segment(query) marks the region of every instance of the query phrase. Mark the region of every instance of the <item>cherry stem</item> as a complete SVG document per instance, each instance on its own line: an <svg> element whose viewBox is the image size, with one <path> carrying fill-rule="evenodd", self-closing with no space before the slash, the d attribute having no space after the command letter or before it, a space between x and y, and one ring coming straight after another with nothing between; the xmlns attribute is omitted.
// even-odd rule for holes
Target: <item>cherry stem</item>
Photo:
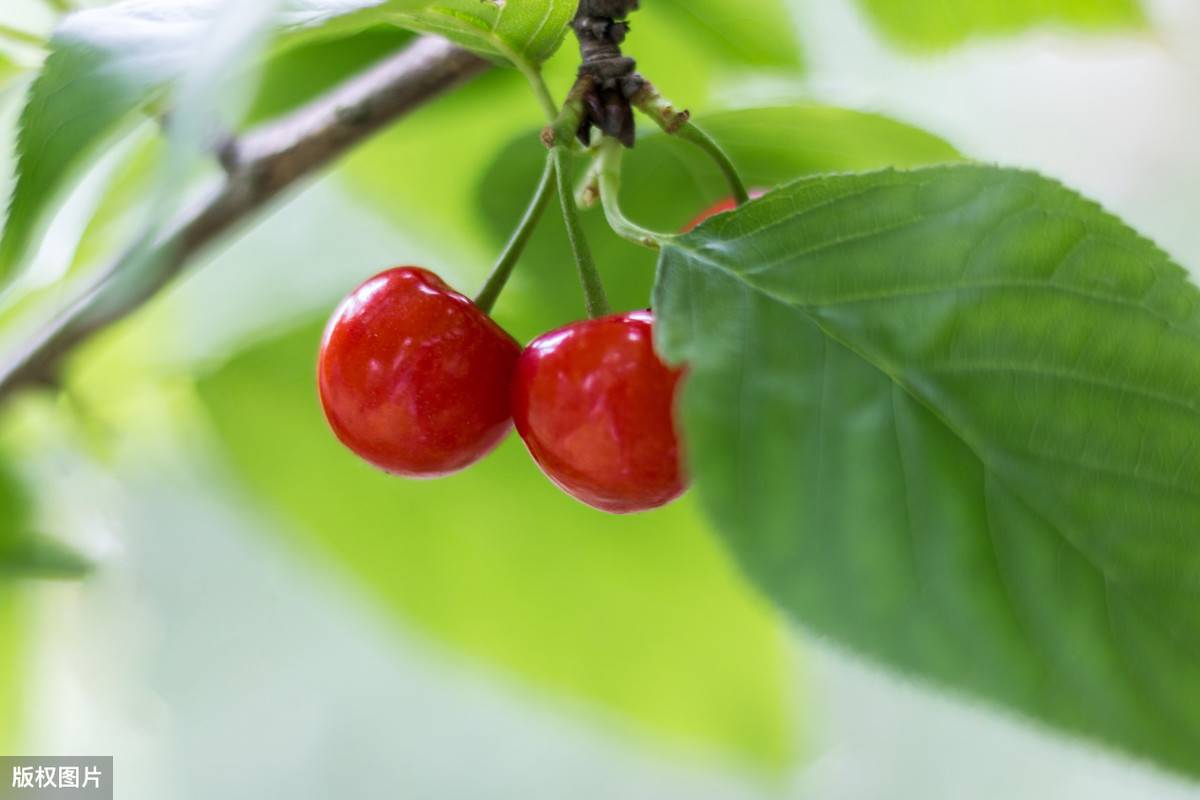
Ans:
<svg viewBox="0 0 1200 800"><path fill-rule="evenodd" d="M749 202L750 198L746 186L729 157L714 138L693 122L688 121L678 132L679 137L700 147L710 156L726 178L738 207Z"/></svg>
<svg viewBox="0 0 1200 800"><path fill-rule="evenodd" d="M547 148L558 146L575 147L578 132L586 116L585 97L592 89L594 82L589 76L580 76L568 94L562 108L553 115L549 124L542 132L541 138Z"/></svg>
<svg viewBox="0 0 1200 800"><path fill-rule="evenodd" d="M551 158L557 179L557 188L565 225L575 259L584 295L587 312L590 318L607 316L611 311L609 303L583 230L569 181L568 158L568 149L560 144L551 148Z"/></svg>
<svg viewBox="0 0 1200 800"><path fill-rule="evenodd" d="M548 155L543 173L533 196L523 216L498 259L487 281L475 299L475 304L486 313L490 313L511 276L523 252L545 211L555 191L555 174L556 170L554 160Z"/></svg>
<svg viewBox="0 0 1200 800"><path fill-rule="evenodd" d="M596 172L600 188L601 201L609 226L621 237L641 246L656 250L660 249L663 241L671 239L672 235L654 232L631 221L625 216L619 205L621 170L624 147L619 141L611 137L605 136L599 146Z"/></svg>

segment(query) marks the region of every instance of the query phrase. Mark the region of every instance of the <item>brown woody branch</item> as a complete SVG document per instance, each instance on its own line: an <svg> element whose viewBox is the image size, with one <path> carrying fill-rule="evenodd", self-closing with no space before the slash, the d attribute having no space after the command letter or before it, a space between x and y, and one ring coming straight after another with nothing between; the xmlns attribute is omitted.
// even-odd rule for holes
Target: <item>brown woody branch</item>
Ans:
<svg viewBox="0 0 1200 800"><path fill-rule="evenodd" d="M425 37L288 116L230 140L219 153L227 178L214 194L149 244L133 247L102 273L76 301L0 363L0 399L21 387L54 381L62 358L94 333L130 315L165 287L208 247L250 219L284 191L325 166L374 133L424 103L486 70L488 62L437 37Z"/></svg>
<svg viewBox="0 0 1200 800"><path fill-rule="evenodd" d="M602 133L618 139L627 147L634 147L635 129L631 100L643 88L644 80L637 72L636 60L623 54L621 47L631 26L624 19L639 7L639 0L581 0L572 28L579 43L582 61L577 82L571 94L582 99L583 116L576 133L585 146L590 143L592 126Z"/></svg>

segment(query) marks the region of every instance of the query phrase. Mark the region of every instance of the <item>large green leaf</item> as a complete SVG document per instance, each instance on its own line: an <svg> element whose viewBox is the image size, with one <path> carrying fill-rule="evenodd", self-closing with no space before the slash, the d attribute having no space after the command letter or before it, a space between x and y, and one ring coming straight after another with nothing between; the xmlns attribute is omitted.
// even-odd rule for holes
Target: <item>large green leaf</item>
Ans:
<svg viewBox="0 0 1200 800"><path fill-rule="evenodd" d="M922 165L958 159L955 150L943 140L925 132L881 116L816 105L794 105L701 115L703 124L729 152L746 180L755 187L770 187L813 173ZM730 193L725 179L708 156L692 144L657 132L641 138L625 160L622 205L635 220L658 230L677 231L701 209ZM553 207L527 248L516 278L518 290L503 299L498 310L507 327L526 339L582 315L582 298L562 223ZM545 150L532 129L512 140L495 158L479 185L478 204L496 245L505 239L518 219L538 177ZM654 254L613 235L598 208L584 214L585 228L615 306L633 308L646 305L653 281Z"/></svg>
<svg viewBox="0 0 1200 800"><path fill-rule="evenodd" d="M1146 22L1139 0L859 0L884 33L903 46L914 50L938 50L960 44L976 36L991 36L1015 33L1035 25L1053 25L1092 31L1143 28Z"/></svg>
<svg viewBox="0 0 1200 800"><path fill-rule="evenodd" d="M1092 203L1038 175L986 167L962 166L806 180L790 185L665 247L655 299L664 353L692 365L683 414L700 498L748 573L772 599L806 625L888 665L998 703L1200 777L1200 312L1200 293L1165 255Z"/></svg>
<svg viewBox="0 0 1200 800"><path fill-rule="evenodd" d="M330 433L315 398L313 363L321 332L320 322L249 350L201 382L200 390L222 441L242 477L311 543L313 553L351 573L385 606L431 636L560 695L575 697L645 728L723 751L761 765L780 765L791 753L787 688L789 668L782 632L737 576L689 502L637 518L614 518L591 510L566 497L545 480L514 437L482 463L455 477L432 482L405 481L376 472L349 454Z"/></svg>
<svg viewBox="0 0 1200 800"><path fill-rule="evenodd" d="M129 0L109 6L82 11L67 17L51 38L51 52L30 91L19 129L17 177L0 246L0 282L10 276L34 242L50 210L77 173L134 112L146 106L165 88L187 73L213 36L231 36L222 23L230 11L237 12L242 8L225 0L185 0L159 3ZM362 28L390 13L420 6L425 0L288 0L278 16L281 46L306 38L312 31L350 20ZM252 8L245 16L253 22Z"/></svg>
<svg viewBox="0 0 1200 800"><path fill-rule="evenodd" d="M501 59L522 67L536 67L549 58L561 45L578 6L578 0L434 0L423 4L423 8L391 17L400 25L425 32L440 34L479 53Z"/></svg>

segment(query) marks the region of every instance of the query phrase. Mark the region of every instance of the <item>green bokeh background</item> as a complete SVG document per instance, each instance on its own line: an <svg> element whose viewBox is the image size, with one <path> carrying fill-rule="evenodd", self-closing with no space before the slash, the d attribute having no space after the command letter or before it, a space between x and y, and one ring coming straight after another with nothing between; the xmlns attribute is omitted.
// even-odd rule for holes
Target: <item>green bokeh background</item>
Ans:
<svg viewBox="0 0 1200 800"><path fill-rule="evenodd" d="M325 703L318 729L340 732L335 699L348 690L384 699L394 686L343 687L331 631L380 623L362 638L386 641L466 686L482 686L528 715L547 715L551 740L593 735L623 755L596 757L585 770L564 757L565 783L601 795L622 776L655 798L829 797L858 773L875 776L844 797L928 796L929 771L890 766L888 742L870 744L873 728L918 741L925 732L873 724L872 693L829 674L858 674L786 624L744 580L691 499L649 516L612 519L575 504L544 481L515 438L468 473L435 483L405 483L377 474L344 453L324 428L313 390L312 366L323 318L346 290L379 269L399 263L430 263L465 292L479 286L541 171L540 109L515 71L497 69L419 111L358 149L134 317L91 343L70 362L63 391L22 399L0 418L0 444L35 504L30 525L96 560L97 571L77 584L0 581L0 750L108 745L143 778L135 797L189 797L219 785L193 771L159 778L137 741L169 732L162 746L177 759L193 744L255 734L257 748L293 765L330 747L298 737L279 705L266 706L272 686L290 687L296 706ZM855 33L902 70L939 69L929 55L953 47L991 46L1029 27L1085 30L1144 44L1146 19L1130 2L1033 4L647 0L629 44L663 93L691 107L732 154L751 185L769 187L803 175L945 162L976 153L936 113L914 114L930 131L879 112L890 104L842 86L837 65L823 56L852 19ZM69 252L57 270L41 265L41 281L0 301L0 322L9 334L53 311L74 285L132 238L148 212L162 151L148 123L106 149L99 172L72 201L83 209L54 231ZM654 228L676 229L726 191L716 170L688 145L647 131L627 161L623 200L631 217ZM268 62L244 126L275 118L406 43L409 33L378 27L308 43ZM549 215L496 314L522 341L582 315L582 304L561 225ZM238 638L228 652L204 652L195 642L221 641L203 607L252 597L258 571L282 630L303 629L311 603L336 610L295 656ZM612 236L597 210L583 218L616 306L630 309L648 304L654 257ZM192 522L182 517L206 508L235 510L249 521L175 554L160 547ZM426 796L526 796L551 782L499 772L493 791L469 790L471 762ZM63 675L36 667L76 659L79 695L95 694L91 738L64 722ZM371 736L407 741L432 726L431 716L370 721ZM577 56L568 46L546 65L550 88L560 97L571 81ZM1054 751L1037 786L1047 791L1096 765L1085 758L1053 772ZM240 538L260 562L226 564L219 540ZM215 708L245 706L253 732L226 730ZM867 742L832 779L820 770L854 737ZM142 691L166 723L127 725ZM30 11L0 23L49 25L37 0L16 0ZM188 603L152 607L173 581L185 583ZM857 695L861 705L836 707L861 725L847 732L828 709ZM963 762L984 783L987 741ZM922 706L911 715L937 736L938 711ZM1068 39L1061 48L1101 47L1105 39ZM4 131L11 141L16 96L9 95ZM322 796L317 778L289 796ZM234 773L245 761L207 753ZM624 758L653 764L645 779Z"/></svg>

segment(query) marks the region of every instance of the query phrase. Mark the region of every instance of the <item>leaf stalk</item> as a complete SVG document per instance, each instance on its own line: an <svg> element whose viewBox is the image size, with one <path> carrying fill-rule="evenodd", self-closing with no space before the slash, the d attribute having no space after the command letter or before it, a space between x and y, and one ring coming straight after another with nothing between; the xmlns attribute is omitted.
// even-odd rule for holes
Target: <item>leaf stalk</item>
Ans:
<svg viewBox="0 0 1200 800"><path fill-rule="evenodd" d="M616 234L636 244L654 250L659 250L664 241L674 237L669 234L659 233L638 225L627 218L620 207L619 201L621 177L621 167L624 149L619 141L610 137L605 137L601 142L598 150L596 174L599 182L601 201L608 223Z"/></svg>
<svg viewBox="0 0 1200 800"><path fill-rule="evenodd" d="M745 204L750 198L745 184L732 161L716 140L693 121L689 111L680 109L658 93L652 83L646 82L641 91L631 99L635 107L658 124L667 135L675 135L700 147L713 161L723 174L738 206Z"/></svg>

